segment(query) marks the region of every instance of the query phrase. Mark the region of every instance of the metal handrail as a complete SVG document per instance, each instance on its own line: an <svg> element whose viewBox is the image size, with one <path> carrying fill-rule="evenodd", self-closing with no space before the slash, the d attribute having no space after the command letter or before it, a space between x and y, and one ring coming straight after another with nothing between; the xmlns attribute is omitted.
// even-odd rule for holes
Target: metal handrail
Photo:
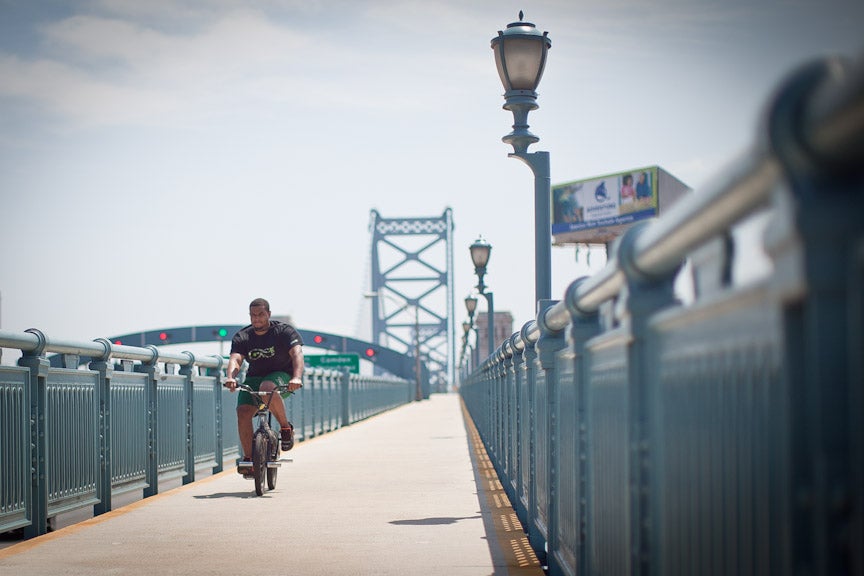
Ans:
<svg viewBox="0 0 864 576"><path fill-rule="evenodd" d="M216 355L199 357L190 352L171 353L154 347L145 348L114 344L108 340L101 338L91 342L56 339L52 339L34 328L23 333L19 333L0 330L0 348L17 348L23 352L71 354L106 359L113 358L153 363L164 362L187 366L193 365L217 370L222 368L224 361L221 357Z"/></svg>

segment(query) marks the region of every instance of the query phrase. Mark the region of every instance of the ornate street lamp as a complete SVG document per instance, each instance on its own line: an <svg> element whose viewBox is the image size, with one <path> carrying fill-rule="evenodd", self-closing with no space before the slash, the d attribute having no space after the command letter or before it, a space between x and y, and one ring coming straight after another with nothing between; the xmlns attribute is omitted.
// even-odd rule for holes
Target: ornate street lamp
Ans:
<svg viewBox="0 0 864 576"><path fill-rule="evenodd" d="M461 363L464 367L465 363L465 356L467 349L468 345L469 333L472 328L472 323L466 320L462 322L463 333L462 342ZM473 370L473 365L469 367Z"/></svg>
<svg viewBox="0 0 864 576"><path fill-rule="evenodd" d="M464 298L465 305L469 318L468 322L469 328L475 328L474 320L478 299L472 293ZM479 345L479 335L475 330L475 341L472 354L472 368L476 366L477 362L476 357L479 353L478 349Z"/></svg>
<svg viewBox="0 0 864 576"><path fill-rule="evenodd" d="M468 313L470 321L473 325L473 320L474 314L476 310L477 304L477 298L472 294L470 294L464 298L466 309Z"/></svg>
<svg viewBox="0 0 864 576"><path fill-rule="evenodd" d="M527 121L528 113L538 108L536 90L544 72L547 53L552 46L547 32L540 33L532 23L522 21L524 15L520 10L519 21L510 24L491 41L498 73L505 90L505 103L503 108L512 112L514 118L513 131L501 140L513 146L514 152L507 156L520 159L531 168L535 178L535 295L537 300L551 298L551 186L549 152L527 152L528 146L539 141L538 137L531 133Z"/></svg>
<svg viewBox="0 0 864 576"><path fill-rule="evenodd" d="M484 281L487 266L491 253L492 246L481 235L469 248L472 261L479 281L477 287L479 293L485 297L487 301L488 353L490 357L494 352L494 308L493 293L487 290Z"/></svg>
<svg viewBox="0 0 864 576"><path fill-rule="evenodd" d="M472 262L475 268L475 272L479 279L478 289L482 294L485 290L484 277L486 273L486 269L491 253L491 246L481 235L469 248Z"/></svg>

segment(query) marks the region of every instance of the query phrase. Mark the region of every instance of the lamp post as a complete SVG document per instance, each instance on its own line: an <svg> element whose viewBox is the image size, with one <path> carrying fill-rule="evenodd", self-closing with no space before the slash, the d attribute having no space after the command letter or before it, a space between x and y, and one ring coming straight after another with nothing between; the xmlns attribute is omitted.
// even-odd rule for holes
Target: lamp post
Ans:
<svg viewBox="0 0 864 576"><path fill-rule="evenodd" d="M527 121L528 113L538 108L536 89L543 75L547 53L552 44L547 32L540 33L532 23L522 21L523 14L520 10L519 15L520 21L508 24L506 30L498 32L497 36L490 41L494 53L497 70L505 90L505 103L503 108L512 112L514 118L513 131L501 140L513 146L513 151L508 157L518 158L531 168L535 179L535 300L551 298L551 183L549 153L543 151L527 152L528 146L539 141L538 137L531 133Z"/></svg>
<svg viewBox="0 0 864 576"><path fill-rule="evenodd" d="M468 346L468 336L472 326L470 322L466 320L462 324L463 331L461 356L460 363L464 372L466 368L466 354Z"/></svg>
<svg viewBox="0 0 864 576"><path fill-rule="evenodd" d="M494 353L495 346L494 337L494 311L493 292L485 290L487 287L484 282L484 278L486 273L486 269L491 253L492 246L481 235L469 248L472 261L479 281L477 287L479 293L485 297L487 301L487 318L488 340L487 345L489 357Z"/></svg>
<svg viewBox="0 0 864 576"><path fill-rule="evenodd" d="M473 318L476 310L477 302L477 298L470 293L465 299L465 304L469 317L469 323L473 324Z"/></svg>
<svg viewBox="0 0 864 576"><path fill-rule="evenodd" d="M466 310L469 316L468 327L473 328L474 326L474 317L477 305L477 298L472 294L470 294L464 298ZM472 369L476 367L477 363L476 355L479 342L479 338L475 338L475 344L472 349Z"/></svg>

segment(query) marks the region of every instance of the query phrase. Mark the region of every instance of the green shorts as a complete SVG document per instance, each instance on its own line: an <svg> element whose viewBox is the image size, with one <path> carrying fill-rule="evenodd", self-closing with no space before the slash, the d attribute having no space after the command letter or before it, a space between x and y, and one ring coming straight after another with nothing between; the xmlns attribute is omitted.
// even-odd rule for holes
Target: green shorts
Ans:
<svg viewBox="0 0 864 576"><path fill-rule="evenodd" d="M290 379L289 375L285 372L274 372L262 377L247 376L243 383L257 392L264 381L271 381L278 386L287 386ZM238 396L238 406L246 404L258 407L258 403L248 391L240 390ZM287 394L286 392L283 396Z"/></svg>

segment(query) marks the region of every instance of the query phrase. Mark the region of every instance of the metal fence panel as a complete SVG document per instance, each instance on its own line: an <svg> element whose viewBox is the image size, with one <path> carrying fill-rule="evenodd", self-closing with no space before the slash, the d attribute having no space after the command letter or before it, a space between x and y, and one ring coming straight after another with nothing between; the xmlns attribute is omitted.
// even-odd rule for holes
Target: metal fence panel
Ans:
<svg viewBox="0 0 864 576"><path fill-rule="evenodd" d="M186 405L184 392L186 377L172 374L164 374L157 385L158 421L158 473L166 478L172 478L183 476L188 472L185 468L187 433Z"/></svg>
<svg viewBox="0 0 864 576"><path fill-rule="evenodd" d="M98 383L98 373L91 371L63 369L50 369L47 377L45 422L46 440L46 464L49 516L84 505L98 503L97 490L97 476L99 468L98 427L98 408L96 400L96 387Z"/></svg>
<svg viewBox="0 0 864 576"><path fill-rule="evenodd" d="M520 406L523 407L523 431L522 441L519 447L521 462L521 481L522 489L518 496L521 502L518 508L526 510L525 516L521 518L524 525L528 523L527 511L530 506L530 491L534 480L532 476L534 464L533 459L533 445L531 435L532 431L535 427L535 404L533 394L534 382L528 380L528 363L523 362L520 366L521 379L521 385L518 390Z"/></svg>
<svg viewBox="0 0 864 576"><path fill-rule="evenodd" d="M591 461L589 485L589 499L590 565L593 572L604 574L628 574L630 569L630 554L629 465L628 456L630 452L628 387L626 357L626 336L611 333L588 343L590 354L588 365L590 376L587 393L588 408L586 416L589 433L589 453Z"/></svg>
<svg viewBox="0 0 864 576"><path fill-rule="evenodd" d="M537 433L535 443L535 456L536 468L535 472L536 492L535 521L536 527L543 538L547 540L549 493L549 460L548 456L549 444L548 428L549 424L549 406L548 389L545 371L541 368L538 359L537 366L535 389L535 413Z"/></svg>
<svg viewBox="0 0 864 576"><path fill-rule="evenodd" d="M29 398L28 386L29 378L29 370L23 368L0 366L0 471L0 532L27 526L31 522L26 505L29 499L30 481Z"/></svg>
<svg viewBox="0 0 864 576"><path fill-rule="evenodd" d="M787 419L781 375L779 348L782 342L778 307L765 289L756 289L694 308L667 314L655 324L658 336L660 380L655 401L656 411L653 451L654 491L658 498L655 513L659 531L658 568L663 574L763 574L783 571L780 566L772 566L772 559L782 554L778 547L783 529L782 512L773 506L783 490L778 474L788 463L783 445L777 443Z"/></svg>
<svg viewBox="0 0 864 576"><path fill-rule="evenodd" d="M114 371L111 381L111 466L112 486L117 493L145 487L146 483L146 469L148 454L147 433L148 425L146 397L146 388L148 384L148 378L146 374L121 371Z"/></svg>
<svg viewBox="0 0 864 576"><path fill-rule="evenodd" d="M559 379L558 456L559 471L558 476L558 498L551 504L558 508L558 550L553 551L560 556L560 562L563 566L576 567L577 549L581 542L580 528L579 501L582 497L579 484L581 473L578 429L581 424L578 418L579 410L577 403L575 372L575 356L571 349L565 349L557 354L557 367Z"/></svg>
<svg viewBox="0 0 864 576"><path fill-rule="evenodd" d="M229 458L235 458L240 456L239 451L239 434L236 409L237 403L237 392L233 393L226 388L222 388L221 392L222 412L223 416L222 423L223 447L226 467L229 463ZM290 414L291 402L289 399L286 403L286 412Z"/></svg>
<svg viewBox="0 0 864 576"><path fill-rule="evenodd" d="M207 466L215 466L216 460L216 422L215 417L217 400L215 390L215 377L203 376L194 376L193 391L194 396L193 407L194 415L193 422L194 428L193 433L195 452L195 464L200 467Z"/></svg>

